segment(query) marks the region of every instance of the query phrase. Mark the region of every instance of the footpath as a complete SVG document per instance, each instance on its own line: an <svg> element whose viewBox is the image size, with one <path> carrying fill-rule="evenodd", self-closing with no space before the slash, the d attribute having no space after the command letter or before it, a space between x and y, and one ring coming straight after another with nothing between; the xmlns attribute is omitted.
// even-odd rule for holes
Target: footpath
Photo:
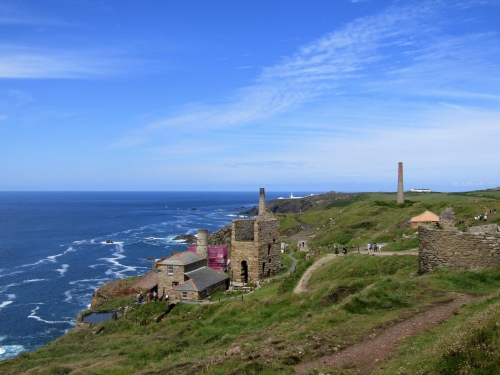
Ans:
<svg viewBox="0 0 500 375"><path fill-rule="evenodd" d="M307 374L314 370L326 369L327 371L335 369L340 370L347 367L354 370L358 374L370 374L385 361L398 353L398 346L401 341L421 331L432 327L451 317L455 312L465 304L478 299L479 297L463 293L449 292L448 300L420 310L414 315L407 319L401 319L389 327L378 336L369 338L357 344L338 352L295 365L294 369L297 374ZM342 254L328 254L318 259L304 274L294 289L294 293L302 293L307 292L307 286L310 279L316 270L327 262L346 256ZM366 249L353 250L349 252L375 256L392 256L408 254L418 255L418 249L414 249L395 252L370 252ZM301 249L308 250L306 234L300 233L293 238L305 242Z"/></svg>

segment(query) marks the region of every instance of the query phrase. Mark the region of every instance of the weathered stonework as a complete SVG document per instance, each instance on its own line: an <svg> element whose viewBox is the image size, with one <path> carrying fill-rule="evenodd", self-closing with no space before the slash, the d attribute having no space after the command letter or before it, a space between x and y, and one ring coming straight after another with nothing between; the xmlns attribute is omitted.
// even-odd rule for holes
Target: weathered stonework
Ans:
<svg viewBox="0 0 500 375"><path fill-rule="evenodd" d="M191 252L187 251L186 252L176 253L155 263L152 268L157 273L158 291L159 297L168 296L173 299L197 301L206 297L218 290L227 290L229 286L229 276L223 272L218 271L207 266L207 258Z"/></svg>
<svg viewBox="0 0 500 375"><path fill-rule="evenodd" d="M231 257L232 277L234 281L238 281L246 283L276 274L281 268L281 248L279 219L265 209L265 200L264 189L260 189L259 214L256 218L250 220L235 220L232 224L231 253Z"/></svg>
<svg viewBox="0 0 500 375"><path fill-rule="evenodd" d="M463 232L455 229L447 229L443 230L430 226L421 225L418 229L419 247L418 255L419 261L419 273L425 273L434 270L435 268L442 267L457 270L470 270L489 267L500 266L500 234L497 227L495 232L489 225L485 228L477 227L467 232Z"/></svg>

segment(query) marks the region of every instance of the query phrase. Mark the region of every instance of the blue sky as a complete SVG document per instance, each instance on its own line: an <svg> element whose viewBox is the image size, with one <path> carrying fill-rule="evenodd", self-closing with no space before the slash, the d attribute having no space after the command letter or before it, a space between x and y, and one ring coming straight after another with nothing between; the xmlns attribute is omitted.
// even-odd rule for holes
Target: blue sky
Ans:
<svg viewBox="0 0 500 375"><path fill-rule="evenodd" d="M253 190L263 187L272 191L396 191L398 162L404 162L405 189L421 187L443 192L500 187L500 1L487 0L427 1L342 0L274 1L265 0L112 1L72 0L0 1L0 190Z"/></svg>

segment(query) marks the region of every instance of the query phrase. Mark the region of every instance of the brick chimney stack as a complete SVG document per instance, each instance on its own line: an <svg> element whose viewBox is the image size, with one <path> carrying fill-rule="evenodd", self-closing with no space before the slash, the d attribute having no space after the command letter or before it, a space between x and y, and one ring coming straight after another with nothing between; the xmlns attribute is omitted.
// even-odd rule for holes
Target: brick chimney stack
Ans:
<svg viewBox="0 0 500 375"><path fill-rule="evenodd" d="M398 167L398 182L397 199L397 203L400 204L404 203L404 196L403 177L403 163L401 162L399 162Z"/></svg>
<svg viewBox="0 0 500 375"><path fill-rule="evenodd" d="M259 208L258 214L261 215L263 215L266 211L265 194L265 190L264 188L260 188Z"/></svg>

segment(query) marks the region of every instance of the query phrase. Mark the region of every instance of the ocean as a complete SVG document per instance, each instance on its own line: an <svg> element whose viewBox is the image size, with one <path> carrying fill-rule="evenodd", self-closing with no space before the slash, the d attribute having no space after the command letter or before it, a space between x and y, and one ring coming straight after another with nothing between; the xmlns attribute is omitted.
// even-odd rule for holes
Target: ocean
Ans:
<svg viewBox="0 0 500 375"><path fill-rule="evenodd" d="M198 229L207 229L212 232L230 224L242 212L258 204L259 196L257 192L0 192L0 360L15 356L24 351L32 351L54 340L73 328L79 312L88 308L94 291L102 284L115 279L144 274L151 270L152 263L147 258L159 259L168 256L173 252L187 250L187 245L174 240L177 235L196 234ZM290 193L276 192L265 192L267 201ZM105 244L110 239L114 244Z"/></svg>

